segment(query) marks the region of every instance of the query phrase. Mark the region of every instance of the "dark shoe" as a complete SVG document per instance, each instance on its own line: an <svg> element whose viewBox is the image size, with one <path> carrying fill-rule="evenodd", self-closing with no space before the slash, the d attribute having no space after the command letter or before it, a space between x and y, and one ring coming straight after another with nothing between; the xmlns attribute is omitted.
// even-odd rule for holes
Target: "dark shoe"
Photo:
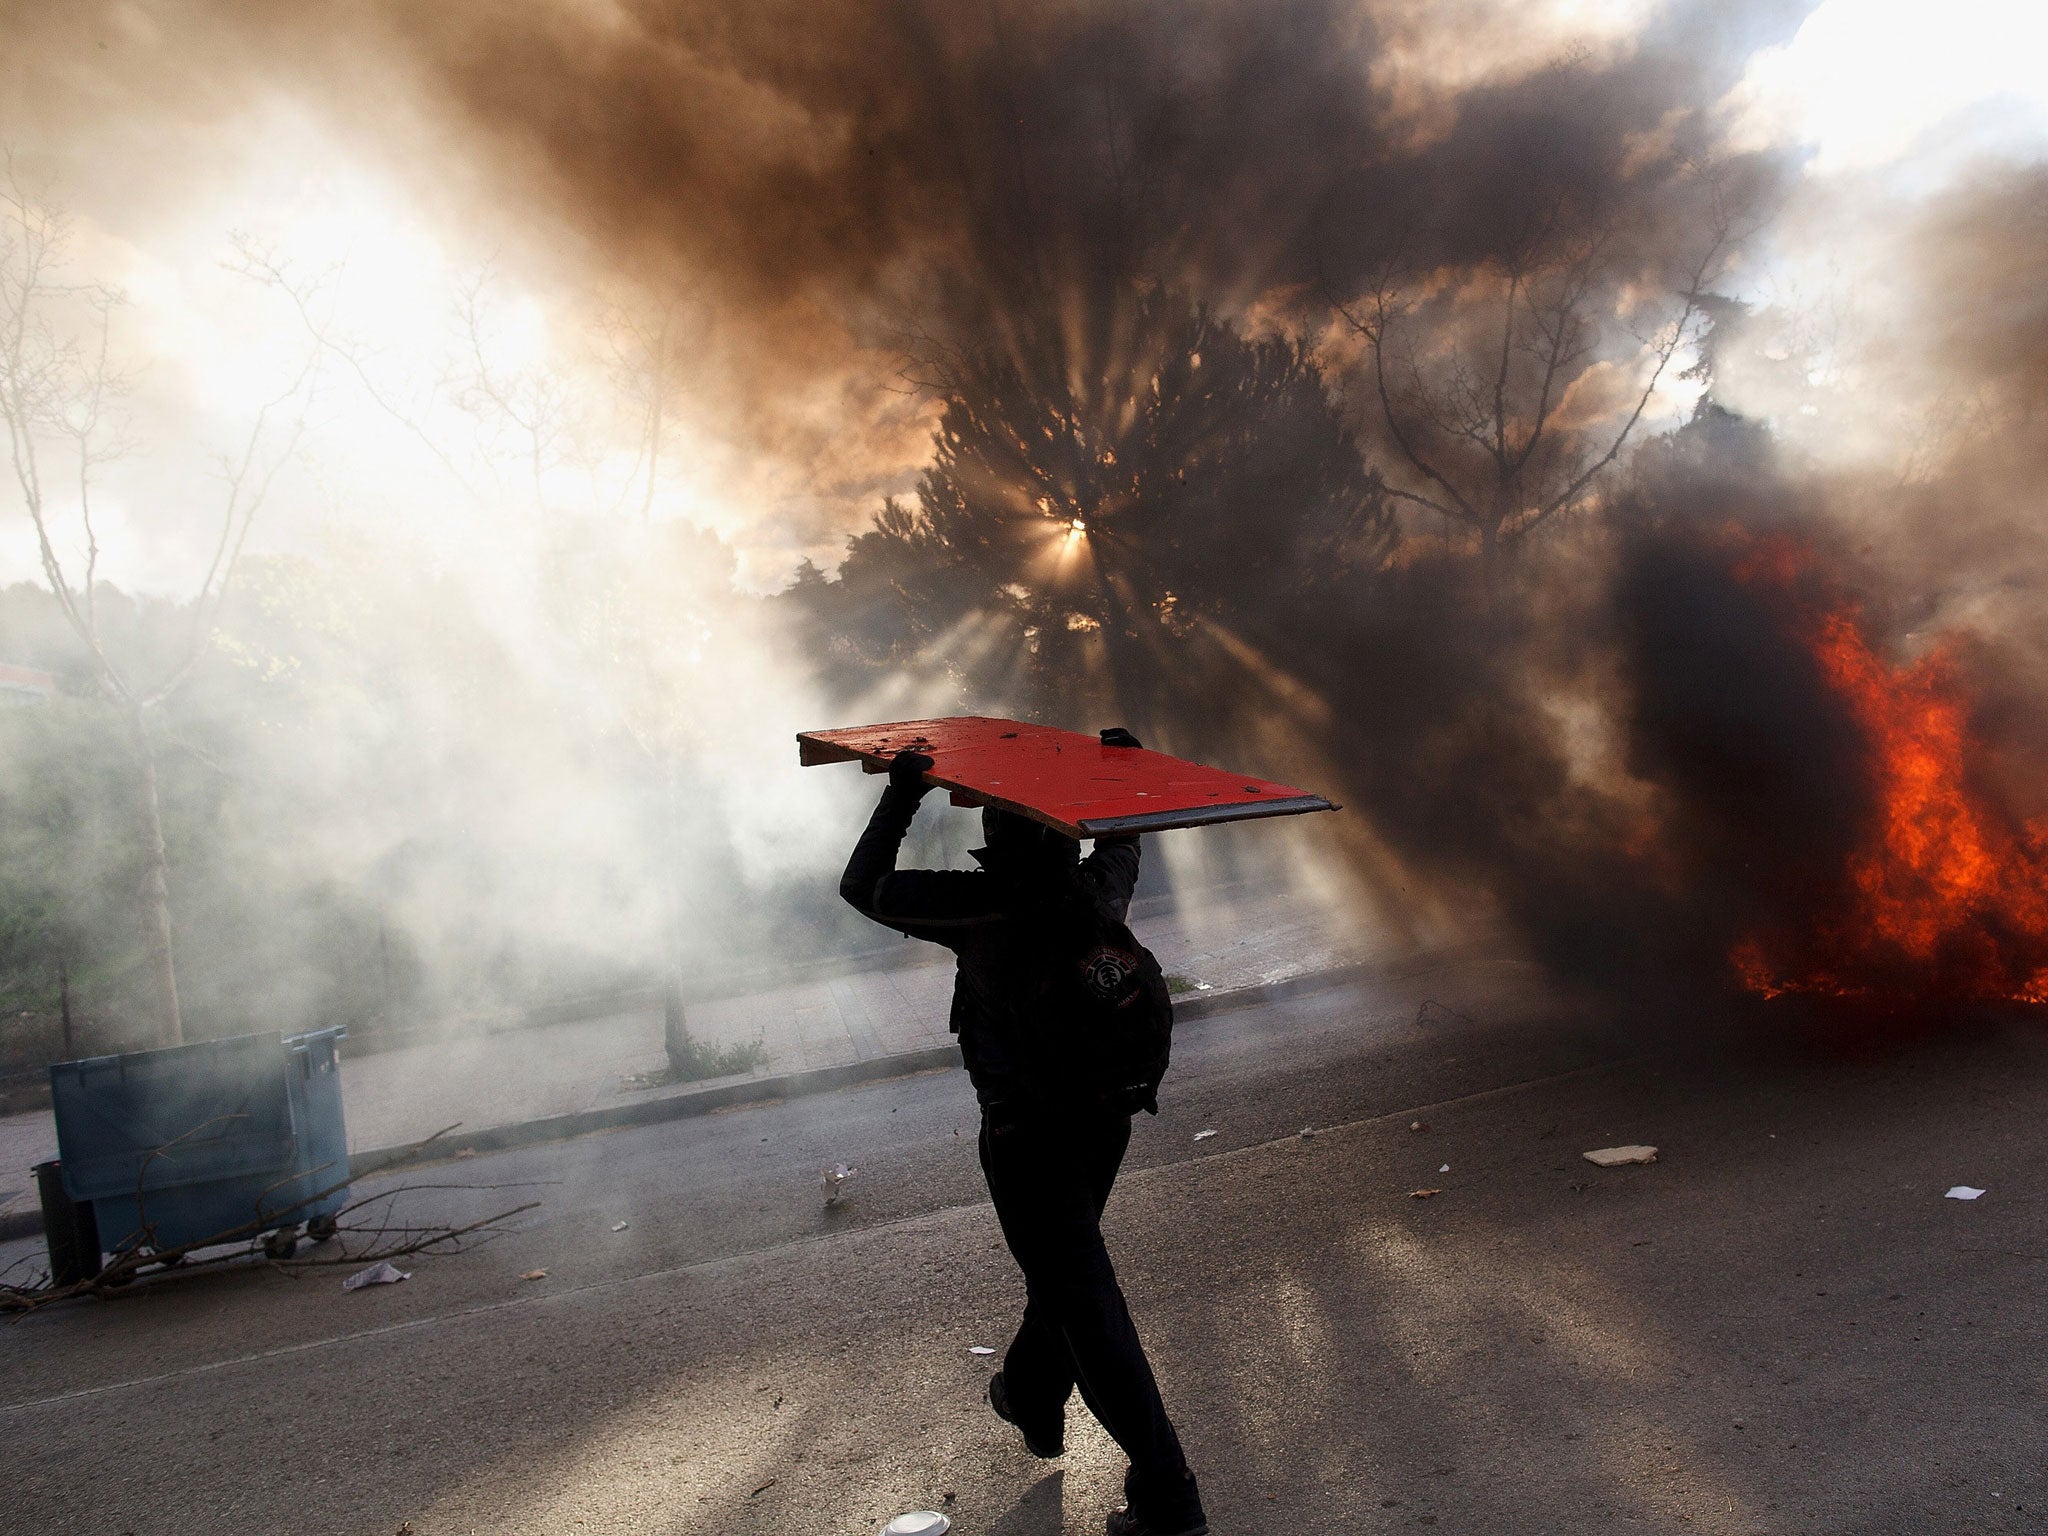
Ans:
<svg viewBox="0 0 2048 1536"><path fill-rule="evenodd" d="M987 1396L991 1407L997 1416L1019 1430L1029 1451L1040 1459L1053 1459L1064 1455L1064 1432L1063 1417L1051 1427L1049 1432L1043 1428L1027 1426L1012 1411L1002 1373L998 1371L989 1381Z"/></svg>
<svg viewBox="0 0 2048 1536"><path fill-rule="evenodd" d="M1106 1536L1209 1536L1209 1527L1204 1518L1197 1517L1194 1524L1169 1528L1152 1525L1125 1508L1109 1513L1106 1524Z"/></svg>

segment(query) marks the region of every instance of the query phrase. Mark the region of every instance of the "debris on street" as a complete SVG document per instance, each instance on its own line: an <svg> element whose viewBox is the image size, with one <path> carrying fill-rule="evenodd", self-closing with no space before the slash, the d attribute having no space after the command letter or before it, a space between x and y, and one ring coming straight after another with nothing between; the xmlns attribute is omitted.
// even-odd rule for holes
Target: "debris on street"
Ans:
<svg viewBox="0 0 2048 1536"><path fill-rule="evenodd" d="M995 1353L994 1348L983 1346L969 1346L969 1353L979 1356L989 1356Z"/></svg>
<svg viewBox="0 0 2048 1536"><path fill-rule="evenodd" d="M624 1220L621 1220L611 1226L610 1230L614 1233L622 1232L629 1229L630 1223Z"/></svg>
<svg viewBox="0 0 2048 1536"><path fill-rule="evenodd" d="M1450 1165L1446 1163L1440 1167L1439 1172L1442 1173L1447 1173L1451 1171Z"/></svg>
<svg viewBox="0 0 2048 1536"><path fill-rule="evenodd" d="M370 1286L392 1284L410 1279L410 1272L402 1271L387 1261L380 1262L344 1279L341 1283L344 1290L351 1291Z"/></svg>
<svg viewBox="0 0 2048 1536"><path fill-rule="evenodd" d="M885 1527L884 1536L943 1536L950 1528L951 1523L949 1517L936 1511L912 1511L896 1517Z"/></svg>
<svg viewBox="0 0 2048 1536"><path fill-rule="evenodd" d="M779 1479L771 1478L750 1492L749 1498L754 1498L776 1485Z"/></svg>
<svg viewBox="0 0 2048 1536"><path fill-rule="evenodd" d="M1304 1127L1299 1133L1300 1139L1306 1140L1310 1139L1314 1139L1317 1133L1315 1129L1311 1127Z"/></svg>
<svg viewBox="0 0 2048 1536"><path fill-rule="evenodd" d="M1204 1129L1194 1134L1193 1139L1196 1143L1219 1134L1214 1129Z"/></svg>
<svg viewBox="0 0 2048 1536"><path fill-rule="evenodd" d="M842 1196L842 1186L858 1173L858 1169L839 1162L822 1172L821 1179L825 1202L828 1206L836 1204Z"/></svg>
<svg viewBox="0 0 2048 1536"><path fill-rule="evenodd" d="M523 1281L535 1281L547 1278L549 1271L545 1268L538 1268L522 1273L519 1278Z"/></svg>
<svg viewBox="0 0 2048 1536"><path fill-rule="evenodd" d="M1646 1145L1632 1144L1588 1151L1583 1154L1584 1159L1600 1167L1615 1167L1629 1165L1654 1163L1658 1158L1658 1148Z"/></svg>
<svg viewBox="0 0 2048 1536"><path fill-rule="evenodd" d="M1959 1200L1972 1201L1977 1199L1987 1192L1983 1189L1964 1185L1958 1185L1948 1189L1944 1198Z"/></svg>
<svg viewBox="0 0 2048 1536"><path fill-rule="evenodd" d="M1409 1130L1415 1133L1426 1132L1429 1128L1426 1122L1419 1120L1415 1120L1410 1123Z"/></svg>
<svg viewBox="0 0 2048 1536"><path fill-rule="evenodd" d="M1410 1192L1410 1198L1419 1200L1433 1198L1441 1192L1438 1188L1420 1188Z"/></svg>

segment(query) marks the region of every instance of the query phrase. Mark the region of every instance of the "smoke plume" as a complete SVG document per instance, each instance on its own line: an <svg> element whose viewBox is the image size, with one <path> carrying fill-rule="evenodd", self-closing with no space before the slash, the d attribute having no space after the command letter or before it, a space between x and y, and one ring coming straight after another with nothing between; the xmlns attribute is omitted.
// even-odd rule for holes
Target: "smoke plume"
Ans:
<svg viewBox="0 0 2048 1536"><path fill-rule="evenodd" d="M1760 54L1794 38L1810 4L1644 3L1597 27L1559 7L1360 0L1060 0L1028 7L886 0L677 5L621 0L316 8L188 3L20 8L22 161L67 183L96 236L174 224L200 188L262 158L258 126L286 108L411 196L436 242L493 256L555 333L587 338L576 364L493 365L472 322L437 417L392 385L375 350L320 334L333 384L429 470L458 469L462 513L396 497L449 540L463 608L503 647L505 709L479 712L472 745L543 740L533 795L481 801L524 823L572 808L590 843L572 899L670 878L624 850L651 841L694 870L672 910L729 913L710 892L771 900L830 861L792 850L845 808L748 775L788 725L969 707L1140 727L1150 742L1328 786L1351 807L1337 842L1372 923L1409 943L1502 923L1558 972L1622 990L1671 974L1737 989L1743 945L1842 909L1897 778L1814 635L1834 614L1900 695L1938 688L1914 667L1935 650L1970 726L1954 770L2018 847L2044 805L2039 512L2044 196L2039 166L1986 156L1946 168L1934 193L1907 177L1822 180L1735 106ZM395 776L378 848L490 847L530 873L559 858L399 792ZM563 515L567 475L584 472L612 507L642 508L630 539ZM674 839L660 797L708 800L733 836ZM337 502L371 504L348 470L298 504L299 535ZM616 759L552 732L550 701L572 698ZM381 719L434 717L451 698L408 677ZM1818 294L1771 275L1837 253L1843 288ZM487 416L504 443L466 458L445 428ZM657 505L716 533L664 543ZM595 378L634 377L609 412L589 407ZM521 904L554 917L562 888L542 877ZM642 936L676 919L617 896ZM420 923L461 898L419 894ZM114 164L163 170L129 188Z"/></svg>

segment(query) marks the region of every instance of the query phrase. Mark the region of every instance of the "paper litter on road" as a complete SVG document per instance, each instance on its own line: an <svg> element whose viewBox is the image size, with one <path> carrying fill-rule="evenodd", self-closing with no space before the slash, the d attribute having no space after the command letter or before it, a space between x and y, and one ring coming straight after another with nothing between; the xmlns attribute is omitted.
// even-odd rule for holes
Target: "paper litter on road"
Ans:
<svg viewBox="0 0 2048 1536"><path fill-rule="evenodd" d="M984 1346L969 1346L969 1353L978 1356L988 1356L992 1355L996 1352L993 1348Z"/></svg>
<svg viewBox="0 0 2048 1536"><path fill-rule="evenodd" d="M1219 1133L1212 1129L1204 1129L1194 1134L1193 1141L1198 1142L1214 1136Z"/></svg>
<svg viewBox="0 0 2048 1536"><path fill-rule="evenodd" d="M548 1270L544 1268L538 1268L523 1273L518 1277L523 1281L537 1281L548 1277Z"/></svg>
<svg viewBox="0 0 2048 1536"><path fill-rule="evenodd" d="M842 1196L842 1186L858 1173L858 1169L839 1162L822 1172L821 1179L825 1202L829 1206L837 1203Z"/></svg>
<svg viewBox="0 0 2048 1536"><path fill-rule="evenodd" d="M951 1523L949 1517L934 1511L913 1511L896 1517L885 1527L883 1536L942 1536L950 1529Z"/></svg>
<svg viewBox="0 0 2048 1536"><path fill-rule="evenodd" d="M353 1291L367 1286L393 1284L410 1279L410 1272L401 1271L388 1262L380 1262L344 1279L341 1283L344 1290Z"/></svg>
<svg viewBox="0 0 2048 1536"><path fill-rule="evenodd" d="M1419 1200L1432 1198L1439 1194L1440 1190L1436 1188L1422 1188L1410 1191L1410 1198Z"/></svg>
<svg viewBox="0 0 2048 1536"><path fill-rule="evenodd" d="M1445 1164L1440 1167L1439 1172L1442 1173L1447 1173L1451 1171L1450 1164Z"/></svg>
<svg viewBox="0 0 2048 1536"><path fill-rule="evenodd" d="M1428 1125L1419 1119L1411 1122L1409 1129L1412 1132L1424 1132L1428 1130Z"/></svg>
<svg viewBox="0 0 2048 1536"><path fill-rule="evenodd" d="M615 1233L622 1232L629 1229L630 1223L624 1220L621 1220L611 1226L610 1230Z"/></svg>
<svg viewBox="0 0 2048 1536"><path fill-rule="evenodd" d="M1646 1145L1631 1144L1588 1151L1583 1154L1584 1159L1600 1167L1611 1167L1652 1163L1658 1160L1658 1148Z"/></svg>
<svg viewBox="0 0 2048 1536"><path fill-rule="evenodd" d="M1949 1188L1944 1198L1969 1201L1977 1199L1987 1192L1983 1189L1964 1185L1959 1185Z"/></svg>

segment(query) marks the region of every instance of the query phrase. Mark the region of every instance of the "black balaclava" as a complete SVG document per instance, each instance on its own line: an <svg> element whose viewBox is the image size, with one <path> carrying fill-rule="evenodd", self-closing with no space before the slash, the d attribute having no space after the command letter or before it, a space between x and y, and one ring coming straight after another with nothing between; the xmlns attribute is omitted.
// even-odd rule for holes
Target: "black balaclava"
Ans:
<svg viewBox="0 0 2048 1536"><path fill-rule="evenodd" d="M1079 861L1080 843L1035 820L994 807L984 807L981 818L986 847L975 851L975 857L993 873L1027 881L1051 879L1073 870Z"/></svg>

